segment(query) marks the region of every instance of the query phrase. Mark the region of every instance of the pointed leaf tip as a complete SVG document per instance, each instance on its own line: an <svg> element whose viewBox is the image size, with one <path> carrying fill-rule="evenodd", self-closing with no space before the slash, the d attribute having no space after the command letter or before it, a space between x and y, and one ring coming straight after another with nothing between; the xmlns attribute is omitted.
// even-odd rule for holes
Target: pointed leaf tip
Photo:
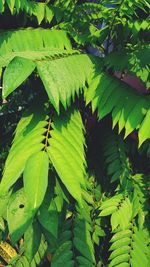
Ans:
<svg viewBox="0 0 150 267"><path fill-rule="evenodd" d="M3 83L3 89L2 93L3 99L4 99L18 87L23 83L34 70L35 68L35 63L28 59L23 58L19 57L15 57L8 65L5 70L4 72Z"/></svg>

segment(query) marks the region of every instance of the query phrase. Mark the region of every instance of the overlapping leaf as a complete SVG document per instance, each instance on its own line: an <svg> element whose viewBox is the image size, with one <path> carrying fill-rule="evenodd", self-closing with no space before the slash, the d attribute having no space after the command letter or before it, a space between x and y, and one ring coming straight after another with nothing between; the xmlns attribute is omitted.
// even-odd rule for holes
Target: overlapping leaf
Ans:
<svg viewBox="0 0 150 267"><path fill-rule="evenodd" d="M51 188L49 186L49 190L48 188L47 193L41 206L38 213L38 220L42 226L49 234L55 238L57 238L58 232L59 214L61 211L56 204L58 200L63 202L63 201L60 194L53 197L53 193L52 195L51 192L49 192ZM55 189L57 188L56 186Z"/></svg>
<svg viewBox="0 0 150 267"><path fill-rule="evenodd" d="M84 54L80 54L79 51L69 49L71 48L70 43L65 32L61 31L53 30L35 29L37 30L30 29L25 30L2 32L0 39L1 47L0 51L1 65L3 67L7 66L4 73L3 84L3 97L4 99L20 85L33 71L36 67L39 75L42 80L50 100L54 106L58 113L60 102L65 108L70 105L72 99L74 99L90 80L94 69L94 58ZM35 38L35 42L31 41Z"/></svg>
<svg viewBox="0 0 150 267"><path fill-rule="evenodd" d="M100 207L101 212L100 215L101 216L106 216L111 215L111 222L112 230L116 229L119 226L122 230L126 229L129 225L132 218L132 204L129 199L128 197L124 197L122 194L118 194L113 197L112 198L105 201L104 201Z"/></svg>
<svg viewBox="0 0 150 267"><path fill-rule="evenodd" d="M103 73L94 78L87 93L86 98L86 103L92 102L92 108L94 112L98 108L98 115L99 119L101 119L111 112L113 121L113 128L117 123L119 127L119 133L125 128L125 137L127 137L132 131L137 130L142 131L142 135L140 134L139 146L148 138L150 138L150 132L147 128L148 123L150 123L149 116L149 110L150 106L149 101L149 96L145 96L140 94L133 89L129 86L117 79Z"/></svg>
<svg viewBox="0 0 150 267"><path fill-rule="evenodd" d="M7 95L14 91L14 89L15 89L34 71L35 67L35 66L34 62L31 61L24 58L14 58L9 65L8 69L7 67L4 75L3 84L3 94L4 98L8 96Z"/></svg>
<svg viewBox="0 0 150 267"><path fill-rule="evenodd" d="M95 266L95 257L94 246L92 242L91 233L91 225L85 219L81 219L81 218L77 216L74 223L74 237L73 242L75 247L79 254L76 258L78 266Z"/></svg>
<svg viewBox="0 0 150 267"><path fill-rule="evenodd" d="M35 57L35 52L48 51L52 52L51 50L55 48L54 53L56 49L64 50L65 49L71 49L71 44L65 32L60 30L52 30L39 28L35 29L31 28L26 28L24 29L15 30L7 31L1 31L0 38L0 65L1 67L5 67L15 56L24 56L23 52L26 52L25 55L27 58L34 59Z"/></svg>
<svg viewBox="0 0 150 267"><path fill-rule="evenodd" d="M107 67L111 67L114 71L118 71L120 72L126 70L130 73L135 75L141 79L146 85L147 89L149 89L150 85L150 76L149 74L150 70L149 66L150 56L150 47L149 45L145 45L143 46L138 46L134 48L134 51L130 50L125 50L117 52L111 52L104 60ZM145 23L147 25L144 27L147 27L149 23L145 21L144 20L142 24L140 20L139 23L139 30L143 28ZM131 26L134 27L135 24Z"/></svg>
<svg viewBox="0 0 150 267"><path fill-rule="evenodd" d="M114 181L120 180L120 182L121 184L125 182L131 175L131 170L129 160L126 154L126 149L125 144L122 139L122 137L112 133L108 133L105 137L104 139L103 146L103 150L106 167L108 176L111 177L111 182L116 182Z"/></svg>
<svg viewBox="0 0 150 267"><path fill-rule="evenodd" d="M132 228L134 229L128 228L126 230L120 231L114 234L111 240L112 244L110 248L111 253L109 258L111 263L107 266L113 267L114 266L124 266L128 267L130 266L132 267L141 265L145 267L147 266L148 262L147 254L148 250L148 248L145 239L145 234L143 230L139 230L135 227Z"/></svg>
<svg viewBox="0 0 150 267"><path fill-rule="evenodd" d="M81 191L81 186L85 189L85 168L86 164L84 152L84 143L83 126L81 117L78 111L74 110L73 112L69 112L67 116L56 117L52 125L51 136L48 141L49 145L47 149L50 159L63 183L64 183L71 195L81 203L82 202Z"/></svg>
<svg viewBox="0 0 150 267"><path fill-rule="evenodd" d="M82 120L80 114L77 110L70 110L67 115L65 114L60 117L56 116L55 115L53 123L51 123L51 118L47 115L48 111L44 109L44 105L41 105L38 110L33 108L27 113L23 117L20 121L17 127L13 143L6 161L3 175L0 187L0 194L2 195L8 192L10 188L19 178L24 171L24 185L26 194L29 202L32 209L37 209L41 204L44 197L44 192L46 192L47 184L48 163L47 152L50 158L50 159L60 178L71 194L76 200L82 203L82 191L81 187L85 189L85 167L86 165L84 147L85 143L84 136L84 132ZM33 186L37 183L36 187Z"/></svg>
<svg viewBox="0 0 150 267"><path fill-rule="evenodd" d="M23 176L24 184L24 190L27 198L29 202L31 208L35 211L39 208L42 203L47 189L48 183L49 160L47 153L44 150L39 152L31 155L28 159L26 163Z"/></svg>
<svg viewBox="0 0 150 267"><path fill-rule="evenodd" d="M65 108L70 105L71 99L75 97L75 94L79 95L80 90L85 86L86 82L88 82L91 76L92 72L93 65L91 59L86 55L74 55L54 60L50 61L45 61L37 62L37 69L48 95L51 102L59 113L59 102L61 102Z"/></svg>
<svg viewBox="0 0 150 267"><path fill-rule="evenodd" d="M16 258L13 258L10 265L8 266L13 267L34 267L38 266L44 262L48 245L47 244L43 235L41 236L40 245L38 241L36 244L33 242L33 233L34 232L30 231L30 237L28 234L28 238L27 240L25 236L25 243L22 244L21 249L23 249L25 255L22 255L18 254ZM33 258L31 262L31 258L30 255L34 255L34 256ZM34 246L33 248L31 247L32 241ZM37 251L35 255L34 254L34 253L36 249ZM37 246L38 244L38 249L36 248ZM37 236L35 239L36 239L37 242ZM29 242L27 245L27 241ZM30 228L31 230L31 225ZM38 230L39 232L39 227Z"/></svg>
<svg viewBox="0 0 150 267"><path fill-rule="evenodd" d="M30 263L31 263L33 259L39 248L41 241L42 237L40 228L36 220L31 224L30 225L26 231L24 235L24 241L23 246L24 250L24 254L27 258Z"/></svg>
<svg viewBox="0 0 150 267"><path fill-rule="evenodd" d="M0 0L0 13L3 13L5 10L6 6L9 8L11 13L14 14L18 13L22 11L23 11L32 16L32 15L36 17L38 21L38 24L40 24L44 19L49 22L52 20L54 14L51 6L47 5L47 3L38 2L34 1L26 0Z"/></svg>
<svg viewBox="0 0 150 267"><path fill-rule="evenodd" d="M32 154L40 152L44 147L44 143L41 142L43 142L45 138L44 133L46 132L46 128L45 128L48 124L47 117L44 111L39 108L38 112L34 110L27 112L20 121L17 127L16 132L16 134L13 143L6 161L3 175L2 180L0 186L0 194L2 195L6 193L9 189L17 180L21 175L24 170L26 162L28 159Z"/></svg>
<svg viewBox="0 0 150 267"><path fill-rule="evenodd" d="M71 266L73 267L74 265L81 266L89 266L94 267L96 263L94 252L94 246L92 242L91 234L92 230L92 222L91 224L89 209L85 206L84 205L85 212L84 210L85 214L87 211L87 217L89 217L89 221L84 218L83 214L83 210L78 207L78 212L74 214L74 218L72 217L69 219L64 221L61 227L61 229L57 239L55 251L54 255L52 259L52 267L56 267L63 263L66 266Z"/></svg>
<svg viewBox="0 0 150 267"><path fill-rule="evenodd" d="M52 267L56 267L62 264L66 266L74 266L73 252L72 249L73 247L71 238L72 238L71 226L71 222L69 221L65 223L62 223L61 230L59 234L59 238L57 240L57 246L56 246L54 254L52 260L51 265Z"/></svg>

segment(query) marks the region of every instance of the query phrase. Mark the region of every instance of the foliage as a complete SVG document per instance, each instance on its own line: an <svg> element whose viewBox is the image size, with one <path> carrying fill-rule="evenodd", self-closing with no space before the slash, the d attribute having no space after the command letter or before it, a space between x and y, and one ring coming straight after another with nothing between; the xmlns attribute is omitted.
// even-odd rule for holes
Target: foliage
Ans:
<svg viewBox="0 0 150 267"><path fill-rule="evenodd" d="M0 115L2 123L2 131L0 161L0 262L6 266L32 266L77 266L84 267L89 266L148 267L150 262L149 207L149 195L150 121L149 88L150 84L149 65L149 20L148 11L150 6L147 0L98 1L58 0L52 1L0 0L0 18L2 22L0 32L0 69L2 92ZM133 84L128 85L125 81L124 76L137 78L144 88L138 92Z"/></svg>

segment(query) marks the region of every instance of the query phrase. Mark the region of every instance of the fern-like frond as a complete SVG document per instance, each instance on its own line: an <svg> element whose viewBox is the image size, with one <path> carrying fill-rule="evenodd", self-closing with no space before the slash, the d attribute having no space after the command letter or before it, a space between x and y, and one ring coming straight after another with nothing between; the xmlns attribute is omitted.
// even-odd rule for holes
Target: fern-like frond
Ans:
<svg viewBox="0 0 150 267"><path fill-rule="evenodd" d="M48 95L51 102L54 106L58 113L59 111L59 102L61 102L65 108L70 105L71 98L75 99L75 94L79 95L80 90L84 88L86 83L90 79L93 69L93 63L87 55L74 55L63 58L58 59L51 61L45 61L37 62L37 70L42 80Z"/></svg>
<svg viewBox="0 0 150 267"><path fill-rule="evenodd" d="M43 148L44 150L44 143L41 143L44 141L45 137L46 128L48 125L47 116L42 109L42 106L41 107L38 111L33 110L28 113L29 112L26 113L20 121L17 127L16 132L12 146L9 152L8 158L7 158L5 166L2 180L0 186L0 190L1 194L2 194L8 191L9 189L21 175L25 167L26 162L29 157L33 154L42 151Z"/></svg>
<svg viewBox="0 0 150 267"><path fill-rule="evenodd" d="M31 263L31 267L36 267L43 263L45 261L45 257L47 250L48 246L47 242L46 242L44 237L42 236L40 244L38 249Z"/></svg>
<svg viewBox="0 0 150 267"><path fill-rule="evenodd" d="M74 221L74 234L73 243L77 252L76 260L77 262L77 266L89 266L94 267L96 263L95 257L94 246L93 244L91 234L92 236L92 222L91 224L89 209L87 203L84 207L84 213L88 213L86 215L86 217L88 217L89 215L89 219L87 218L82 214L80 213L78 213ZM83 210L79 211L82 212L82 211Z"/></svg>
<svg viewBox="0 0 150 267"><path fill-rule="evenodd" d="M112 133L108 133L104 139L103 146L104 158L106 166L107 173L110 178L111 176L111 182L113 182L119 180L120 180L121 185L123 183L126 183L126 180L130 178L132 173L130 165L129 160L126 154L126 149L124 141L123 142L122 137Z"/></svg>
<svg viewBox="0 0 150 267"><path fill-rule="evenodd" d="M46 153L47 153L60 178L71 194L81 205L82 201L81 187L85 188L85 168L86 164L85 159L84 145L85 145L83 125L79 111L75 110L70 110L67 115L65 114L60 117L56 116L52 119L48 114L48 110L44 110L44 107L41 103L41 106L38 110L34 108L23 116L18 125L16 130L16 134L6 162L2 179L0 186L0 191L1 195L5 194L21 175L24 171L24 187L27 194L28 200L32 209L40 207L47 185L47 171L48 165ZM29 194L29 189L34 190L32 179L36 178L36 172L38 166L39 169L39 186L42 181L42 189L40 185L34 192L35 197L31 198L32 194ZM35 162L39 165L35 168ZM42 177L44 174L44 184ZM40 190L44 190L42 194Z"/></svg>
<svg viewBox="0 0 150 267"><path fill-rule="evenodd" d="M67 49L50 48L46 49L46 48L41 49L43 50L31 51L25 51L13 52L13 51L1 57L1 67L7 67L11 61L16 60L16 62L18 58L23 59L35 61L49 60L53 60L57 58L66 57L70 55L79 54L80 54L80 52L76 50L69 49L65 50ZM16 65L15 67L17 67ZM14 63L15 65L15 62ZM17 65L17 62L16 63Z"/></svg>
<svg viewBox="0 0 150 267"><path fill-rule="evenodd" d="M51 102L59 113L59 103L62 103L65 108L70 105L71 99L75 99L75 94L79 95L79 92L84 88L86 83L88 83L95 68L95 60L87 55L78 53L80 51L72 50L70 48L70 43L64 31L37 29L35 30L31 29L26 30L21 30L13 32L3 32L0 41L3 44L0 52L1 60L1 67L7 66L4 73L3 86L3 98L5 98L19 86L34 70L36 68L43 83ZM34 37L35 42L32 41Z"/></svg>
<svg viewBox="0 0 150 267"><path fill-rule="evenodd" d="M68 51L68 54L62 51L57 52L50 52L46 54L40 53L33 54L33 57L38 55L38 57L46 57L46 59L32 61L29 59L17 57L18 58L13 59L7 67L4 73L3 86L3 97L4 99L20 85L33 71L37 66L37 71L39 75L43 82L46 91L48 95L51 102L59 114L59 106L61 102L65 109L71 104L71 100L74 99L76 94L79 95L80 91L83 89L90 79L93 71L94 65L91 60L88 56L83 54L79 54L74 51ZM80 68L83 68L81 73Z"/></svg>
<svg viewBox="0 0 150 267"><path fill-rule="evenodd" d="M32 260L33 261L28 260L28 259L25 254L24 248L22 248L24 246L24 242L21 248L21 253L16 256L16 258L14 258L10 261L10 265L8 266L17 267L36 267L40 265L45 261L45 257L47 250L47 243L44 238L43 235L41 239L36 253L35 254ZM32 253L32 251L29 252ZM32 235L31 238L32 240Z"/></svg>
<svg viewBox="0 0 150 267"><path fill-rule="evenodd" d="M94 78L86 95L86 102L88 103L92 100L92 106L93 112L98 108L98 115L99 119L101 119L111 112L113 121L113 128L117 123L119 127L119 133L125 128L125 138L134 130L139 130L139 147L146 139L150 138L150 132L148 126L150 122L149 103L149 96L144 96L135 91L129 86L117 79L106 74L102 73Z"/></svg>
<svg viewBox="0 0 150 267"><path fill-rule="evenodd" d="M11 264L8 266L17 267L26 267L24 266L29 267L30 267L30 265L26 257L24 256L20 256L22 257L19 257L17 261L16 260L15 264Z"/></svg>
<svg viewBox="0 0 150 267"><path fill-rule="evenodd" d="M131 227L126 229L127 230L119 231L114 234L110 242L112 243L110 247L110 251L112 251L109 258L110 262L108 266L110 267L117 266L136 267L140 265L145 267L148 266L148 259L147 257L148 249L146 241L145 236L144 230L139 230L138 228L131 224Z"/></svg>
<svg viewBox="0 0 150 267"><path fill-rule="evenodd" d="M12 15L20 13L22 11L30 15L31 16L35 16L37 19L39 25L43 20L50 22L52 19L54 15L53 9L52 6L51 6L46 3L39 2L27 0L0 0L0 13L4 13L6 6L8 7Z"/></svg>
<svg viewBox="0 0 150 267"><path fill-rule="evenodd" d="M138 220L138 224L140 229L141 229L144 227L146 220L146 219L148 215L147 210L148 198L148 194L145 182L144 175L140 174L134 174L136 175L132 176L133 190L133 210L132 214L133 217L137 216Z"/></svg>
<svg viewBox="0 0 150 267"><path fill-rule="evenodd" d="M54 49L60 49L62 50L67 49L71 49L71 44L67 35L64 31L58 30L52 30L39 28L35 29L31 28L27 28L25 29L13 30L5 31L1 31L0 36L0 61L1 61L0 65L1 67L5 66L12 60L15 55L15 53L13 57L13 52L28 52L30 56L32 52L39 51L48 51Z"/></svg>
<svg viewBox="0 0 150 267"><path fill-rule="evenodd" d="M53 257L52 258L52 267L56 267L60 266L60 263L65 265L66 266L74 266L76 265L81 267L83 266L87 266L94 267L96 263L95 259L94 250L94 246L93 246L91 234L92 234L92 227L90 217L90 211L87 205L84 203L85 204L84 209L84 211L78 207L77 208L77 212L69 219L65 221L64 222L59 235L58 234L57 246ZM82 211L84 215L82 213L81 215ZM86 219L85 216L83 216L86 215Z"/></svg>
<svg viewBox="0 0 150 267"><path fill-rule="evenodd" d="M90 21L91 23L91 21L100 19L102 17L102 13L100 12L105 8L101 5L103 4L86 2L75 6L74 12L74 16L75 14L77 19L77 15L79 17L81 21L85 22L86 21Z"/></svg>
<svg viewBox="0 0 150 267"><path fill-rule="evenodd" d="M104 60L107 67L111 67L114 71L123 71L125 70L132 74L133 74L140 78L146 85L147 89L149 89L150 85L150 74L149 76L150 70L149 64L150 58L150 46L148 45L142 45L144 46L139 46L134 48L134 51L128 49L116 52L112 52L106 56L106 58ZM142 24L140 24L141 26L142 28Z"/></svg>
<svg viewBox="0 0 150 267"><path fill-rule="evenodd" d="M51 188L49 187L46 194L43 202L39 210L38 216L38 220L40 224L47 232L51 236L55 239L58 237L58 229L59 217L59 213L61 213L63 204L64 204L64 200L62 194L62 190L59 186L59 192L57 192L58 188L58 182L56 179L56 185L54 191L55 196L54 196L50 193L48 194Z"/></svg>
<svg viewBox="0 0 150 267"><path fill-rule="evenodd" d="M41 240L42 242L43 240L40 227L37 221L35 219L29 226L24 235L23 242L22 246L20 250L24 251L23 252L22 254L28 259L29 263L31 263L35 256L41 244Z"/></svg>
<svg viewBox="0 0 150 267"><path fill-rule="evenodd" d="M55 250L54 254L52 258L51 266L54 267L59 267L62 263L64 266L73 267L74 265L74 258L73 251L72 236L71 225L72 227L72 222L73 221L70 220L66 221L62 224L60 232L58 236L59 236L58 240L57 241L57 246Z"/></svg>
<svg viewBox="0 0 150 267"><path fill-rule="evenodd" d="M53 128L50 133L51 137L48 140L48 144L47 151L51 161L55 168L60 178L74 198L78 200L81 204L81 186L85 189L85 167L86 165L84 148L85 142L84 136L83 132L84 132L82 120L79 112L75 110L73 111L68 111L68 115L63 115L59 117L55 117L51 127Z"/></svg>
<svg viewBox="0 0 150 267"><path fill-rule="evenodd" d="M142 1L144 0L135 1L137 0L129 1L124 1L120 2L119 0L112 0L111 2L112 6L110 6L110 8L112 7L119 13L119 17L127 17L129 19L134 17L132 16L139 17L137 10L146 10L146 8L150 8L150 6L149 1L146 0ZM103 0L103 4L108 6L109 8L110 1L106 0Z"/></svg>
<svg viewBox="0 0 150 267"><path fill-rule="evenodd" d="M128 197L124 197L122 194L118 194L111 198L111 199L104 201L100 207L100 210L102 210L100 214L100 216L106 216L111 215L111 222L112 230L114 230L119 227L120 227L121 230L125 230L129 225L132 218L132 203L131 203L129 198Z"/></svg>
<svg viewBox="0 0 150 267"><path fill-rule="evenodd" d="M78 51L74 50L65 50L51 49L53 50L46 51L42 51L32 52L33 51L26 52L14 52L7 55L6 62L4 59L4 64L6 64L6 68L4 72L3 81L3 98L5 98L27 79L29 75L33 72L36 67L36 63L37 63L44 60L51 61L55 61L56 59L68 57L68 56L76 54L80 54ZM7 61L8 58L8 63Z"/></svg>

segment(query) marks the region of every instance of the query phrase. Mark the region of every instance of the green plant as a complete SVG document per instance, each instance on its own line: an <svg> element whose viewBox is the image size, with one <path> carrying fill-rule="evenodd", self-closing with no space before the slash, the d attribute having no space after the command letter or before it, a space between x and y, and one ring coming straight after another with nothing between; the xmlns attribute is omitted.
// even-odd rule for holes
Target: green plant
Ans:
<svg viewBox="0 0 150 267"><path fill-rule="evenodd" d="M80 1L58 1L0 0L0 18L2 22L0 34L0 69L2 84L2 97L0 115L3 121L2 131L0 165L1 178L0 187L0 260L7 266L42 266L43 261L45 266L85 266L148 267L150 262L149 209L149 146L150 130L149 87L150 83L149 70L149 18L148 14L149 4L147 0L101 1L94 2ZM123 81L125 74L137 76L148 90L140 92ZM114 77L119 73L121 78Z"/></svg>

